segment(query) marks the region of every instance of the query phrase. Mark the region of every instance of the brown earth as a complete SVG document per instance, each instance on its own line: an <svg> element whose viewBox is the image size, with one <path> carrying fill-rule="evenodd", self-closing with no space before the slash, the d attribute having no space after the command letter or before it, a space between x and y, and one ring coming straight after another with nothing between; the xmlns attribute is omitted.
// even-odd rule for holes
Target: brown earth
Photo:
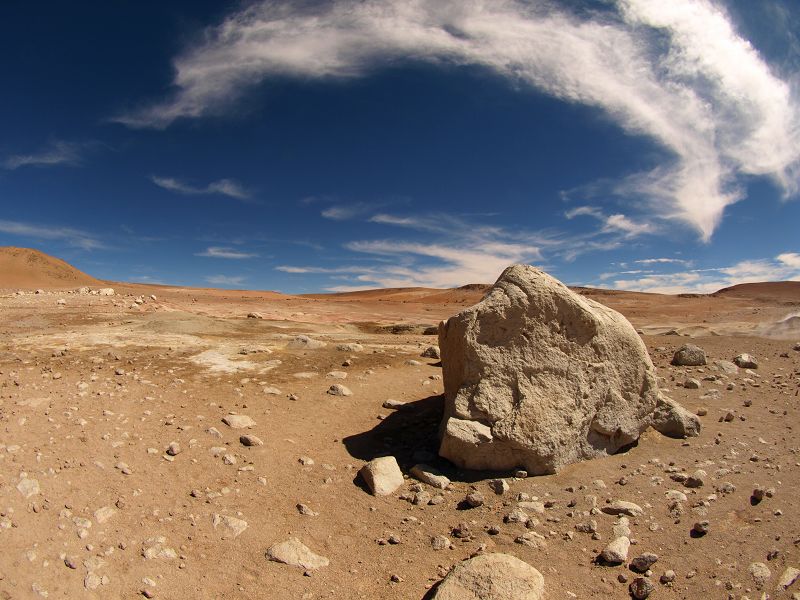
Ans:
<svg viewBox="0 0 800 600"><path fill-rule="evenodd" d="M623 454L567 467L554 476L526 478L458 470L434 456L442 403L439 361L419 357L436 338L420 332L482 297L483 289L401 290L305 297L275 294L107 283L118 293L109 297L57 291L0 294L0 598L140 598L145 590L157 598L344 598L422 599L453 565L481 550L512 553L544 574L546 598L628 598L629 567L601 565L595 558L612 537L617 518L591 509L613 500L629 500L644 508L643 516L630 518L631 559L643 552L656 552L653 598L788 598L800 585L778 593L777 580L788 566L800 567L800 448L796 434L800 385L800 337L793 328L774 328L799 309L800 298L783 292L785 284L761 284L711 296L680 297L583 289L583 293L623 312L641 331L667 393L693 411L705 408L702 436L684 442L650 432ZM406 474L423 457L453 480L448 490L424 489L442 503L415 505L399 497L415 483L413 477L391 497L373 497L356 474L369 458L394 454ZM304 576L303 569L267 561L265 549L294 536L331 563ZM528 527L545 538L539 549L515 542L527 526L503 522L521 493L544 501L544 509ZM669 364L674 350L688 340L706 349L711 365L680 369ZM760 362L758 370L725 376L712 361L752 353ZM248 527L237 537L214 525L214 514L244 519ZM230 429L221 419L232 412L250 416L256 424L248 430ZM327 344L317 350L286 347L300 333ZM772 575L762 586L749 573L750 563L764 563ZM485 505L466 510L462 499L473 489L485 495ZM497 496L487 483L493 476L505 476L511 491ZM687 487L677 480L704 469L703 487ZM354 392L349 398L325 393L332 383L343 383ZM693 523L708 519L711 532L700 538L690 536ZM454 547L436 551L430 541L436 535L448 535ZM260 437L264 446L244 447L238 439L244 432ZM775 491L757 504L750 501L756 484ZM670 510L667 491L678 490L688 498ZM575 527L596 520L599 540ZM409 403L406 408L391 411L381 406L388 398ZM161 536L163 549L161 557L145 558ZM701 380L700 390L681 386L687 376ZM471 535L457 539L452 529L466 523ZM673 584L657 582L666 570L676 571ZM171 441L181 446L175 457L165 453ZM318 515L301 514L296 505L305 504Z"/></svg>

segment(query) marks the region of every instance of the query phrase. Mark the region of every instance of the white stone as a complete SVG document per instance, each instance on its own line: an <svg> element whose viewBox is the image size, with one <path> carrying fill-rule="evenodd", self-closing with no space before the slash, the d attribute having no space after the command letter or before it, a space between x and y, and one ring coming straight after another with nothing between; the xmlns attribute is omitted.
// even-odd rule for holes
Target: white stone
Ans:
<svg viewBox="0 0 800 600"><path fill-rule="evenodd" d="M391 494L404 484L404 480L403 475L394 456L385 456L376 458L364 465L360 471L360 475L370 489L373 494L377 496L385 496Z"/></svg>
<svg viewBox="0 0 800 600"><path fill-rule="evenodd" d="M329 559L313 552L296 538L290 538L289 540L279 543L273 545L268 548L266 555L269 560L289 565L302 567L307 570L312 570L328 566L329 564Z"/></svg>

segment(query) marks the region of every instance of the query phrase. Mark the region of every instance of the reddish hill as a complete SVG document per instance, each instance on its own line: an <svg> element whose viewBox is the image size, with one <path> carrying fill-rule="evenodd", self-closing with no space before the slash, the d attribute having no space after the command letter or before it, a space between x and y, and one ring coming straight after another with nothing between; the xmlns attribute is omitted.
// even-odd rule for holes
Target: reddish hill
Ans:
<svg viewBox="0 0 800 600"><path fill-rule="evenodd" d="M83 286L103 286L102 282L79 270L62 260L33 249L12 247L0 247L0 288L11 289L64 288Z"/></svg>
<svg viewBox="0 0 800 600"><path fill-rule="evenodd" d="M794 303L800 303L800 281L784 281L780 282L771 282L749 283L735 285L730 287L724 288L712 294L715 297L745 298L762 301L774 301Z"/></svg>

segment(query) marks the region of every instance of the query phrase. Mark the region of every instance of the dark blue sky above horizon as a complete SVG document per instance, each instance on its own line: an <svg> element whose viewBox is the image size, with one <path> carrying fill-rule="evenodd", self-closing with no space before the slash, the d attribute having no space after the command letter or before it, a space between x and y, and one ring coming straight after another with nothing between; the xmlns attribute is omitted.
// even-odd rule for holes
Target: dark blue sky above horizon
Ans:
<svg viewBox="0 0 800 600"><path fill-rule="evenodd" d="M567 283L659 291L707 291L741 281L800 279L800 203L796 198L800 172L799 7L791 2L721 2L678 0L667 9L653 0L546 4L499 0L492 8L467 0L457 3L391 2L226 3L212 2L9 2L0 7L0 70L4 83L0 108L0 245L35 246L103 279L302 292L407 285L447 286L493 281L504 266L516 261L538 264Z"/></svg>

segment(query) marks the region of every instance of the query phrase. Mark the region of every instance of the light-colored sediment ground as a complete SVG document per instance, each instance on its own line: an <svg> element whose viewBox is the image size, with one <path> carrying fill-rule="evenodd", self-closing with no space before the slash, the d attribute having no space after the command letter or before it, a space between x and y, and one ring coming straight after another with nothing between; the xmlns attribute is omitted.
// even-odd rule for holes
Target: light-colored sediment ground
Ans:
<svg viewBox="0 0 800 600"><path fill-rule="evenodd" d="M443 392L438 361L419 357L437 338L421 331L481 298L481 288L452 291L394 291L319 297L112 284L115 297L52 291L0 296L0 598L228 598L355 598L420 599L458 562L482 550L512 553L543 572L547 598L627 598L631 569L597 564L596 557L616 534L628 528L633 542L628 557L655 552L653 598L783 598L800 591L800 582L781 592L775 588L787 567L800 567L800 443L797 436L800 383L800 351L793 350L797 329L774 325L800 309L800 297L775 288L741 289L711 297L688 298L589 291L590 296L621 311L641 330L667 393L694 411L704 409L702 436L684 442L649 432L626 453L565 468L556 475L528 478L460 471L435 456ZM405 473L420 461L442 470L453 481L446 491L423 485L416 504L411 501L414 478L388 498L369 495L356 473L367 460L387 453L396 456ZM311 572L267 560L267 547L294 537L331 563ZM688 335L710 355L707 367L672 367L669 360ZM746 351L759 359L758 370L727 375L712 364ZM503 521L524 495L542 502L527 525ZM626 521L599 511L612 500L634 501L644 512ZM229 414L248 415L255 423L247 429L233 429L222 421ZM487 483L494 476L506 477L510 490L497 496ZM514 541L530 529L543 537L537 548ZM476 489L486 498L482 506L466 509L463 498ZM689 535L694 523L705 519L711 525L704 538ZM350 397L326 393L336 382L353 390ZM244 446L239 440L243 434L257 435L264 445ZM685 477L700 470L701 487L686 487ZM771 489L759 503L750 502L755 486ZM434 550L433 536L447 536L450 548ZM381 407L388 398L408 403L398 411ZM320 348L296 339L299 334L326 344ZM669 569L676 573L673 583L657 583ZM698 379L699 390L682 387L686 378Z"/></svg>

